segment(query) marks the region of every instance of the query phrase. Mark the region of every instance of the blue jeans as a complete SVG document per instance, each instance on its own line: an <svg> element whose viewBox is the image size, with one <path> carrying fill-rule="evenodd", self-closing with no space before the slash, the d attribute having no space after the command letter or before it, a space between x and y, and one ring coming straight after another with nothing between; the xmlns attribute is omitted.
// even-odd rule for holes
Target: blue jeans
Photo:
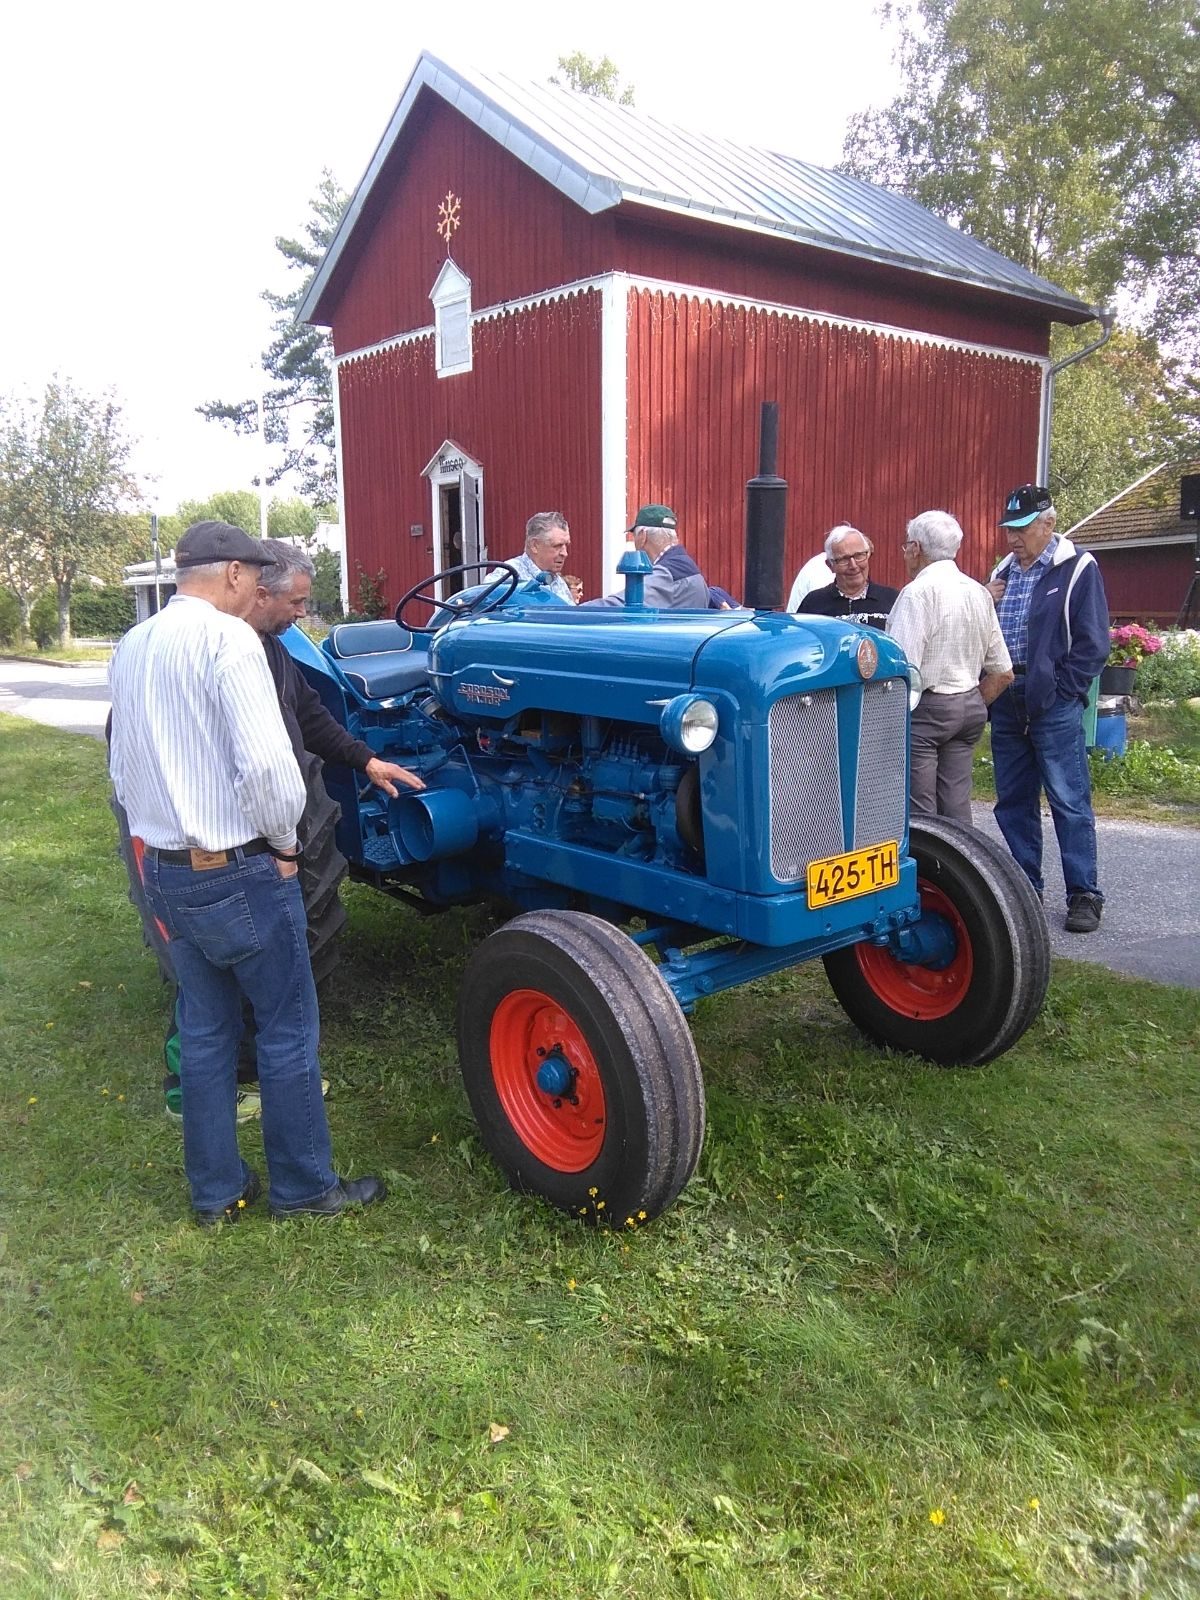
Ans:
<svg viewBox="0 0 1200 1600"><path fill-rule="evenodd" d="M992 748L997 796L994 815L1013 857L1039 893L1043 892L1041 790L1045 789L1059 845L1067 896L1083 893L1102 899L1098 883L1096 834L1083 726L1083 706L1078 700L1059 701L1046 712L1032 718L1027 715L1023 690L1019 678L990 708Z"/></svg>
<svg viewBox="0 0 1200 1600"><path fill-rule="evenodd" d="M284 878L271 854L238 857L226 866L204 871L161 861L156 852L146 850L144 883L148 905L167 928L179 994L184 1163L194 1208L212 1212L236 1204L250 1176L238 1148L236 1131L237 1057L243 1029L242 995L250 1001L256 1022L263 1141L273 1205L285 1207L316 1199L337 1184L321 1087L318 1007L307 947L306 916L298 876Z"/></svg>

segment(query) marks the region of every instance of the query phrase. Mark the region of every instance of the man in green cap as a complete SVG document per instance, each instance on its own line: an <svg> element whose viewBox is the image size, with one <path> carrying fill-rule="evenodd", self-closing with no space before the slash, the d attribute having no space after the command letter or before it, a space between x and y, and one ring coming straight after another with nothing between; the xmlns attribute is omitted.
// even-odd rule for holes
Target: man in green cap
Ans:
<svg viewBox="0 0 1200 1600"><path fill-rule="evenodd" d="M632 535L634 549L645 553L653 564L653 571L645 577L643 601L648 608L706 610L711 606L709 585L695 562L678 541L676 516L669 507L659 504L649 504L641 507L627 532ZM593 604L624 605L623 592L608 595Z"/></svg>

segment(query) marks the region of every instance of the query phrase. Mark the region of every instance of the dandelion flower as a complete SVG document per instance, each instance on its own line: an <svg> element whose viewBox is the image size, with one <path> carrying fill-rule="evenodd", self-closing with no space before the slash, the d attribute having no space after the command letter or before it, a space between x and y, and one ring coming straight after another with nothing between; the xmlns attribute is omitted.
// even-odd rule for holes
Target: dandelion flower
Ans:
<svg viewBox="0 0 1200 1600"><path fill-rule="evenodd" d="M1031 1496L1028 1501L1028 1508L1032 1511L1037 1511L1040 1507L1040 1499L1036 1496Z"/></svg>
<svg viewBox="0 0 1200 1600"><path fill-rule="evenodd" d="M944 1509L938 1507L931 1510L929 1514L929 1522L936 1527L940 1527L944 1524L946 1515Z"/></svg>
<svg viewBox="0 0 1200 1600"><path fill-rule="evenodd" d="M567 1288L569 1292L574 1292L577 1286L576 1280L573 1277L568 1279L567 1284Z"/></svg>
<svg viewBox="0 0 1200 1600"><path fill-rule="evenodd" d="M36 1105L38 1102L38 1097L35 1095L28 1098L27 1105Z"/></svg>

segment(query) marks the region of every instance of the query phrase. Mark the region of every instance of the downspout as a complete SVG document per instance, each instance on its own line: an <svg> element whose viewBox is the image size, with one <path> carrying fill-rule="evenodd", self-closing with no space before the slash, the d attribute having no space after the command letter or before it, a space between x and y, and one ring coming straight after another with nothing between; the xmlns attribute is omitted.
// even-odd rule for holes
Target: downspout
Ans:
<svg viewBox="0 0 1200 1600"><path fill-rule="evenodd" d="M1100 338L1091 344L1053 364L1047 369L1043 387L1040 426L1040 434L1037 482L1048 487L1049 479L1050 439L1055 379L1059 372L1093 354L1107 343L1115 327L1116 313L1112 308L1102 308L1097 315L1103 329Z"/></svg>

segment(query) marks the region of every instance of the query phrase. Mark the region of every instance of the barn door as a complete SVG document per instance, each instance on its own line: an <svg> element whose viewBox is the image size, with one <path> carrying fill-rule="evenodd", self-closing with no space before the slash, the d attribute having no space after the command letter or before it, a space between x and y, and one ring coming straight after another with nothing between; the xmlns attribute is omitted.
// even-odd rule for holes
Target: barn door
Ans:
<svg viewBox="0 0 1200 1600"><path fill-rule="evenodd" d="M464 469L461 480L462 550L462 561L469 564L485 560L486 553L481 536L479 513L480 509L479 478L468 469ZM468 575L469 581L473 582L478 580Z"/></svg>

